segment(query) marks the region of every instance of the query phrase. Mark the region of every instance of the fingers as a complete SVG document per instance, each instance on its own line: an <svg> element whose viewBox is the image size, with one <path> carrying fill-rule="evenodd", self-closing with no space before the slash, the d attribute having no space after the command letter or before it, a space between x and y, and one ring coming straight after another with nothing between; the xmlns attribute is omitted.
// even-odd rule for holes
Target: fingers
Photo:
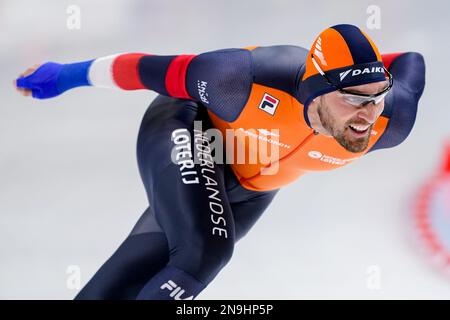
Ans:
<svg viewBox="0 0 450 320"><path fill-rule="evenodd" d="M30 89L26 89L19 87L18 86L17 82L19 79L17 80L13 80L13 84L15 88L21 95L26 96L31 96L31 92L32 93Z"/></svg>
<svg viewBox="0 0 450 320"><path fill-rule="evenodd" d="M18 79L13 81L13 84L17 91L24 96L32 96L32 92L30 89L30 85L28 82L26 77L30 75L40 67L40 63L35 65L29 68L24 72L20 74Z"/></svg>
<svg viewBox="0 0 450 320"><path fill-rule="evenodd" d="M25 77L31 74L35 71L40 67L40 64L35 64L35 65L27 69L25 72L21 73L19 77Z"/></svg>

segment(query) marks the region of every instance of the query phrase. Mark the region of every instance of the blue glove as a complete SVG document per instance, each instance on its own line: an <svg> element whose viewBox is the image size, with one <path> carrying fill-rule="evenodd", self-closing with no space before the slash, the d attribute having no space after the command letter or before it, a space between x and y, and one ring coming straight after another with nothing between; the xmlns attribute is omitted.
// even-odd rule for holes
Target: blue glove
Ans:
<svg viewBox="0 0 450 320"><path fill-rule="evenodd" d="M16 81L17 87L31 90L33 97L39 99L44 99L54 97L62 93L58 90L57 85L58 77L62 69L63 65L61 64L51 62L47 62L41 66L35 71L31 74L27 76L18 78Z"/></svg>
<svg viewBox="0 0 450 320"><path fill-rule="evenodd" d="M25 77L21 77L16 80L17 87L31 90L33 97L39 99L45 99L57 96L70 89L81 86L89 86L90 84L88 80L88 70L93 60L69 64L61 64L52 62L48 62L42 65L35 71L31 74Z"/></svg>

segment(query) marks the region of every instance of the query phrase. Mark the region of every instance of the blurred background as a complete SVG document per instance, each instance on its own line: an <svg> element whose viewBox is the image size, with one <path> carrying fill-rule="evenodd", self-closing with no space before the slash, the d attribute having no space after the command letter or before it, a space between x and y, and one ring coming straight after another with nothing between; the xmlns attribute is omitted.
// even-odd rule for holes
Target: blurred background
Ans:
<svg viewBox="0 0 450 320"><path fill-rule="evenodd" d="M149 91L123 92L89 88L75 89L55 99L40 101L22 97L12 89L12 81L29 66L47 61L68 62L81 61L120 52L140 52L158 54L194 54L224 48L258 45L291 44L309 48L316 35L329 26L339 23L357 24L372 37L382 53L416 51L424 54L427 70L425 91L420 102L415 126L407 140L396 148L376 151L345 167L334 171L307 175L282 190L257 224L237 246L232 260L198 299L389 299L450 298L450 277L434 266L423 251L413 223L411 206L418 188L440 164L443 143L450 136L446 73L450 65L448 37L450 3L443 1L279 1L198 1L154 1L136 0L96 1L91 0L49 1L0 0L0 299L72 299L78 291L70 280L74 268L81 271L82 287L124 239L147 206L146 195L138 173L135 152L137 134L143 113L156 94ZM370 4L379 7L379 29L370 27ZM73 7L80 12L80 28L72 28Z"/></svg>

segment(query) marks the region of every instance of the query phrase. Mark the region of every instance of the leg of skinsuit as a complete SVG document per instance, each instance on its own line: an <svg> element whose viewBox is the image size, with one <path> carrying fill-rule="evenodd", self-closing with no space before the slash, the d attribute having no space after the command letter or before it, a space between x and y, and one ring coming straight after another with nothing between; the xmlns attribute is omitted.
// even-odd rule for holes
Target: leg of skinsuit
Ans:
<svg viewBox="0 0 450 320"><path fill-rule="evenodd" d="M116 251L102 266L74 299L135 299L140 291L148 281L168 263L169 257L169 249L165 235L156 221L153 210L150 206L142 215L129 235ZM235 242L243 238L263 213L277 192L261 193L255 197L235 203L231 203L235 224Z"/></svg>
<svg viewBox="0 0 450 320"><path fill-rule="evenodd" d="M135 299L140 291L148 281L169 262L169 249L165 235L156 221L152 208L150 206L143 214L129 235L116 251L102 266L74 299L104 300L119 299ZM275 196L275 191L259 195L250 199L231 204L235 222L235 242L243 238L259 218Z"/></svg>
<svg viewBox="0 0 450 320"><path fill-rule="evenodd" d="M165 267L169 259L169 251L166 237L156 220L153 208L149 207L140 218L130 235L113 255L98 271L95 275L76 297L76 299L134 299L145 284L150 279L160 270ZM227 182L230 187L230 194L235 202L230 204L235 219L236 241L244 236L261 215L272 200L277 191L265 192L252 192L241 187L227 165ZM149 196L151 191L148 179L144 178L150 174L148 166L153 166L148 161L147 157L148 153L145 149L147 138L150 134L149 129L155 125L155 121L163 123L162 115L168 112L168 109L159 109L151 110L157 105L165 102L164 99L158 98L150 106L143 120L139 134L138 143L138 160L140 172Z"/></svg>
<svg viewBox="0 0 450 320"><path fill-rule="evenodd" d="M215 164L209 154L209 138L203 135L203 131L211 127L205 108L193 102L167 98L168 105L157 106L164 110L164 119L155 111L158 121L153 121L145 146L149 171L143 175L149 191L149 201L153 206L156 219L166 235L169 247L169 263L147 283L138 295L136 299L192 299L202 291L228 262L232 255L235 241L233 216L225 189L224 164ZM202 130L198 131L194 130L194 120L202 121ZM194 156L200 154L200 161L195 161ZM172 162L172 153L177 160ZM172 151L177 146L177 152Z"/></svg>
<svg viewBox="0 0 450 320"><path fill-rule="evenodd" d="M225 165L225 176L227 189L227 193L231 206L235 223L235 240L236 242L243 238L261 216L279 191L279 189L259 192L254 191L244 188L239 182L232 170L230 165Z"/></svg>
<svg viewBox="0 0 450 320"><path fill-rule="evenodd" d="M149 279L152 277L168 263L169 251L165 235L155 221L153 212L150 207L143 214L130 234L116 251L102 266L78 294L75 299L92 300L135 299L138 293Z"/></svg>
<svg viewBox="0 0 450 320"><path fill-rule="evenodd" d="M273 192L266 193L258 197L253 198L246 201L231 204L232 209L235 223L235 243L237 242L245 236L257 221L276 195L277 191L271 191Z"/></svg>
<svg viewBox="0 0 450 320"><path fill-rule="evenodd" d="M130 234L116 251L102 266L74 299L135 299L140 291L148 281L168 263L169 257L169 249L165 235L156 221L152 208L150 206L144 213L136 224ZM235 242L244 237L256 222L268 206L274 197L276 192L259 194L255 197L235 203L231 203L235 224Z"/></svg>
<svg viewBox="0 0 450 320"><path fill-rule="evenodd" d="M153 208L149 207L141 217L133 229L131 233L115 252L101 267L77 295L74 299L135 299L138 293L149 280L168 263L169 251L166 237L163 231L157 223L154 217ZM155 121L159 120L163 121L162 117L155 116L155 113L162 113L160 109L153 110L158 105L165 101L160 97L149 106L144 117L139 131L137 147L137 154L139 169L143 182L148 194L151 192L148 184L144 176L148 174L148 169L145 167L149 165L146 155L145 142L150 132L149 127L153 126Z"/></svg>

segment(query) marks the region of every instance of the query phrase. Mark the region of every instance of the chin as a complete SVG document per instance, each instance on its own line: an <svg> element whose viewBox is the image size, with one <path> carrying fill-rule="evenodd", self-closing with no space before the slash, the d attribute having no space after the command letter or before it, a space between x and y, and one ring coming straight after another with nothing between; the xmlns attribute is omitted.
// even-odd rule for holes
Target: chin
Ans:
<svg viewBox="0 0 450 320"><path fill-rule="evenodd" d="M363 146L365 147L357 148L346 148L347 151L354 153L360 153L366 150L367 149L367 145Z"/></svg>
<svg viewBox="0 0 450 320"><path fill-rule="evenodd" d="M368 139L364 138L364 139L365 140L356 142L348 143L346 149L346 150L353 153L358 153L362 152L366 150L368 146Z"/></svg>
<svg viewBox="0 0 450 320"><path fill-rule="evenodd" d="M339 137L334 137L337 142L348 151L352 153L360 153L366 150L368 146L369 142L369 136L355 140L351 140L346 138L346 137L341 136Z"/></svg>

